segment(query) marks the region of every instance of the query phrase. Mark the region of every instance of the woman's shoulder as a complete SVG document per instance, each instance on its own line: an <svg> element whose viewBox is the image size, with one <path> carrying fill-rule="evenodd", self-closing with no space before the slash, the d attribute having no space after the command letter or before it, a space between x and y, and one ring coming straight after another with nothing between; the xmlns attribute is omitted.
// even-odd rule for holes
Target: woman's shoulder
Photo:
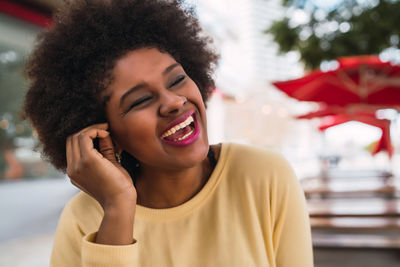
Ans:
<svg viewBox="0 0 400 267"><path fill-rule="evenodd" d="M268 182L280 180L293 181L297 180L290 164L286 158L277 152L265 149L247 145L230 143L223 144L221 152L221 158L226 161L228 169L226 168L230 175L244 177L247 179L263 180Z"/></svg>
<svg viewBox="0 0 400 267"><path fill-rule="evenodd" d="M225 149L225 155L230 162L237 163L241 166L258 167L265 167L270 169L274 167L276 168L289 167L290 165L286 159L279 153L274 151L252 146L248 145L239 144L233 143L226 143L222 145Z"/></svg>

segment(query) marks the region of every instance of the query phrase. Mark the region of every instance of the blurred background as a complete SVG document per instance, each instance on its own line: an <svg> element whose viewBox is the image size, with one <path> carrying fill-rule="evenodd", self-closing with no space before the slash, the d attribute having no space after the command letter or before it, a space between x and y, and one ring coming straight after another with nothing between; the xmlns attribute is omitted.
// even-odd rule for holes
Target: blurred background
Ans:
<svg viewBox="0 0 400 267"><path fill-rule="evenodd" d="M248 144L281 152L292 164L306 195L312 227L315 267L343 266L400 266L400 43L400 0L217 0L187 0L187 4L194 5L205 32L214 39L214 47L222 55L215 77L217 87L207 106L210 143L233 142ZM23 65L34 45L36 35L51 25L51 15L61 4L63 0L0 0L0 209L3 215L0 221L0 266L47 266L54 232L63 206L77 191L64 176L40 158L40 153L34 151L37 143L34 131L20 118L19 113L27 83L23 75Z"/></svg>

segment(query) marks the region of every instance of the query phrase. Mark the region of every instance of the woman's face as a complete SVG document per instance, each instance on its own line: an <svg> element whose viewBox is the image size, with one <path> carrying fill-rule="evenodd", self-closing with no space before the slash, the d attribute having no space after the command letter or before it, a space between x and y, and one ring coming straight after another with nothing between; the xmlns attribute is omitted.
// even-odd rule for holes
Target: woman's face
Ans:
<svg viewBox="0 0 400 267"><path fill-rule="evenodd" d="M186 74L182 67L173 57L154 48L142 48L130 52L117 61L113 71L113 80L106 92L109 97L106 107L106 115L113 139L117 147L128 152L140 161L143 167L149 167L161 170L177 170L194 166L206 157L208 150L208 143L205 108L200 92L196 84Z"/></svg>

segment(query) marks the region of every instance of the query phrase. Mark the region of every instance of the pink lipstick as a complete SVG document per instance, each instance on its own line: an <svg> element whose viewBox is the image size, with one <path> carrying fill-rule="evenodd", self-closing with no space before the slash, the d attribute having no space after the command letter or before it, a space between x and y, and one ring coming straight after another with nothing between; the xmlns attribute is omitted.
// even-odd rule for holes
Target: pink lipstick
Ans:
<svg viewBox="0 0 400 267"><path fill-rule="evenodd" d="M200 131L196 116L194 111L190 111L169 125L161 136L161 140L166 143L171 145L178 146L184 146L192 144L198 137L200 133Z"/></svg>

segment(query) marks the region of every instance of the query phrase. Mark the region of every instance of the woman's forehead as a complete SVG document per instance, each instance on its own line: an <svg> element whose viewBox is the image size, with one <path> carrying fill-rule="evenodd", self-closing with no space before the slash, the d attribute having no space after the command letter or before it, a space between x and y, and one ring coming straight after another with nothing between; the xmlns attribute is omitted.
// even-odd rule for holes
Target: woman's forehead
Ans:
<svg viewBox="0 0 400 267"><path fill-rule="evenodd" d="M167 69L179 65L173 57L169 53L161 52L155 48L141 48L129 52L119 59L117 60L112 72L112 78L110 83L101 97L107 102L114 94L115 88L123 88L128 89L138 83L145 82L150 80L157 79L165 74Z"/></svg>
<svg viewBox="0 0 400 267"><path fill-rule="evenodd" d="M118 78L121 76L126 75L130 76L134 73L138 76L149 74L149 73L162 71L171 64L176 63L175 59L167 53L160 52L157 48L141 48L129 52L117 61L113 69L113 74L114 78Z"/></svg>

